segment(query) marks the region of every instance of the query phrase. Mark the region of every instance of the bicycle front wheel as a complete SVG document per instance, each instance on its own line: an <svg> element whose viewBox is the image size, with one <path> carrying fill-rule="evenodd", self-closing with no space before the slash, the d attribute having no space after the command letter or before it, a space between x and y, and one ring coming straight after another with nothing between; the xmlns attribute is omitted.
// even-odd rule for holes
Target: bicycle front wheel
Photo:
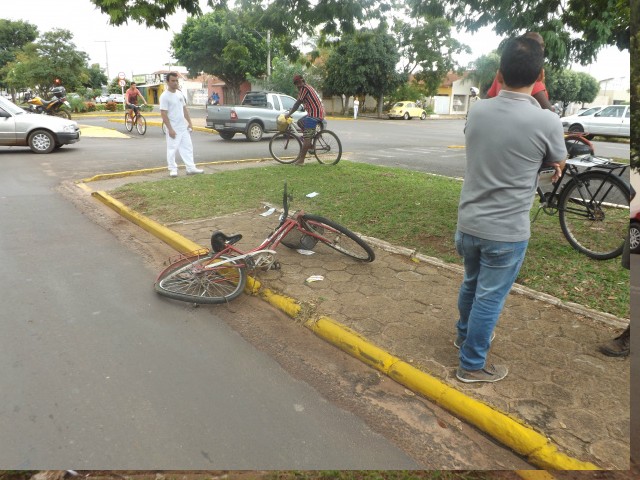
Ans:
<svg viewBox="0 0 640 480"><path fill-rule="evenodd" d="M333 249L355 259L367 262L371 262L375 259L375 255L371 247L362 239L357 235L346 228L332 221L320 216L306 214L302 216L301 223L304 232Z"/></svg>
<svg viewBox="0 0 640 480"><path fill-rule="evenodd" d="M244 289L247 279L244 261L235 261L230 257L223 257L213 258L208 254L207 256L188 257L171 265L160 274L155 284L155 290L160 294L172 299L201 304L217 304L229 302L239 296Z"/></svg>
<svg viewBox="0 0 640 480"><path fill-rule="evenodd" d="M137 132L141 135L145 135L147 127L146 123L146 119L141 115L138 115L136 123L136 128Z"/></svg>
<svg viewBox="0 0 640 480"><path fill-rule="evenodd" d="M125 115L125 127L128 132L131 132L133 128L133 120L129 114L127 112Z"/></svg>
<svg viewBox="0 0 640 480"><path fill-rule="evenodd" d="M629 221L629 199L630 191L628 185L619 177L600 171L589 171L579 175L566 184L560 196L559 203L559 220L564 235L572 247L592 258L600 260L615 258L622 253L625 238L628 233Z"/></svg>
<svg viewBox="0 0 640 480"><path fill-rule="evenodd" d="M302 142L298 137L288 132L280 132L272 137L269 144L269 150L272 157L277 161L284 164L292 164L298 157L302 148Z"/></svg>
<svg viewBox="0 0 640 480"><path fill-rule="evenodd" d="M342 145L337 135L331 131L327 130L323 130L314 136L313 145L314 154L318 162L322 164L331 165L337 164L341 158L342 152Z"/></svg>

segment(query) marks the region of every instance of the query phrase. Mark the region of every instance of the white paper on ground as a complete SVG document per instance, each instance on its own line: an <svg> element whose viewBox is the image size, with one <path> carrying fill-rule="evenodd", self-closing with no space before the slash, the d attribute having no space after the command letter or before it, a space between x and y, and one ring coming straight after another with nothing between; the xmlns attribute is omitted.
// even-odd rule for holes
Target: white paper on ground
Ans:
<svg viewBox="0 0 640 480"><path fill-rule="evenodd" d="M313 275L309 277L308 277L305 282L308 283L325 280L323 279L325 278L321 275Z"/></svg>
<svg viewBox="0 0 640 480"><path fill-rule="evenodd" d="M316 196L320 194L317 192L312 192L308 194L307 193L306 197L311 198L315 197Z"/></svg>
<svg viewBox="0 0 640 480"><path fill-rule="evenodd" d="M303 255L312 255L316 253L313 251L302 249L297 249L297 252Z"/></svg>
<svg viewBox="0 0 640 480"><path fill-rule="evenodd" d="M270 215L274 213L275 212L275 208L270 208L270 209L266 211L259 215L265 217Z"/></svg>

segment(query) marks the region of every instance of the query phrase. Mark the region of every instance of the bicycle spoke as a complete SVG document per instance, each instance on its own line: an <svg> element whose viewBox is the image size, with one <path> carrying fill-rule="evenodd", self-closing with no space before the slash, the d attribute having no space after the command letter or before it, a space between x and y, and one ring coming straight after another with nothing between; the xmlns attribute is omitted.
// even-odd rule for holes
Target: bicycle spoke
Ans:
<svg viewBox="0 0 640 480"><path fill-rule="evenodd" d="M327 130L323 130L315 135L313 142L313 146L314 154L319 163L331 165L338 163L342 154L342 148L340 140L335 133Z"/></svg>
<svg viewBox="0 0 640 480"><path fill-rule="evenodd" d="M627 234L629 222L629 213L628 190L625 184L619 179L608 176L604 173L598 172L590 172L579 177L579 181L570 182L563 193L560 208L560 222L564 234L573 247L591 257L598 259L604 259L613 258L621 253L624 239Z"/></svg>

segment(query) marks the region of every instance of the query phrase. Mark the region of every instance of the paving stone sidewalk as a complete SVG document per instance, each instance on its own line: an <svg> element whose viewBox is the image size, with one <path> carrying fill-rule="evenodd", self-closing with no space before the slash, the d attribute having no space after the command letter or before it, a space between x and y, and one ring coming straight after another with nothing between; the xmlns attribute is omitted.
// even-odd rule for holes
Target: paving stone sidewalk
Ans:
<svg viewBox="0 0 640 480"><path fill-rule="evenodd" d="M463 384L454 378L459 356L454 347L457 293L462 277L459 267L409 257L398 249L373 240L376 259L373 263L359 263L324 246L317 247L315 255L307 256L282 246L277 249L281 269L258 273L257 277L265 287L300 301L306 315L326 315L359 333L370 342L470 396L521 420L550 438L560 451L577 459L594 463L602 468L628 470L630 457L629 396L630 362L626 359L607 358L597 351L598 345L612 338L621 323L589 316L525 294L510 294L496 330L489 361L508 365L510 372L506 380L493 384ZM222 217L169 224L170 229L207 248L212 230L221 230L227 234L243 233L243 238L237 246L248 250L259 244L278 223L278 213L263 218L264 205L252 205L248 211ZM108 190L130 179L99 182L91 188ZM321 275L325 280L312 282L305 281L312 275ZM205 167L208 173L220 168ZM356 231L358 226L344 225Z"/></svg>
<svg viewBox="0 0 640 480"><path fill-rule="evenodd" d="M478 399L522 420L550 438L564 453L607 469L629 469L629 361L607 358L597 352L597 346L612 337L616 329L602 322L521 294L510 295L498 325L489 360L509 365L509 377L495 384L465 385L455 379L458 352L454 347L457 293L462 273L375 247L376 261L368 264L359 263L324 246L318 247L316 255L306 256L280 245L278 252L281 269L258 273L257 277L266 287L304 303L307 314L324 314L361 334L371 342L472 397ZM208 246L212 230L218 229L228 234L243 233L239 247L249 249L259 244L277 223L277 215L261 217L262 209L257 209L219 218L171 224L170 228L201 245ZM312 275L323 275L323 281L305 282Z"/></svg>

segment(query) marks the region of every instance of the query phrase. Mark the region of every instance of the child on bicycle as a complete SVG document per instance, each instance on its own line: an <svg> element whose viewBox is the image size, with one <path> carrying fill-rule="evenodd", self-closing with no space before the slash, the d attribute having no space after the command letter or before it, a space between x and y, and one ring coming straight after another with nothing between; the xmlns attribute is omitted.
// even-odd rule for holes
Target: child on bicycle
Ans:
<svg viewBox="0 0 640 480"><path fill-rule="evenodd" d="M307 115L299 120L298 123L303 132L304 141L303 146L298 157L293 163L293 165L303 166L307 152L311 149L313 136L315 135L317 125L323 122L325 113L323 105L321 100L314 88L307 84L301 75L294 75L293 82L299 91L299 97L289 112L284 116L288 118L298 109L300 105L303 105Z"/></svg>
<svg viewBox="0 0 640 480"><path fill-rule="evenodd" d="M147 102L144 98L139 90L138 90L135 82L131 82L129 89L125 93L125 97L126 105L129 110L129 113L132 119L133 117L138 115L140 107L137 105L138 97L143 101L146 106Z"/></svg>

